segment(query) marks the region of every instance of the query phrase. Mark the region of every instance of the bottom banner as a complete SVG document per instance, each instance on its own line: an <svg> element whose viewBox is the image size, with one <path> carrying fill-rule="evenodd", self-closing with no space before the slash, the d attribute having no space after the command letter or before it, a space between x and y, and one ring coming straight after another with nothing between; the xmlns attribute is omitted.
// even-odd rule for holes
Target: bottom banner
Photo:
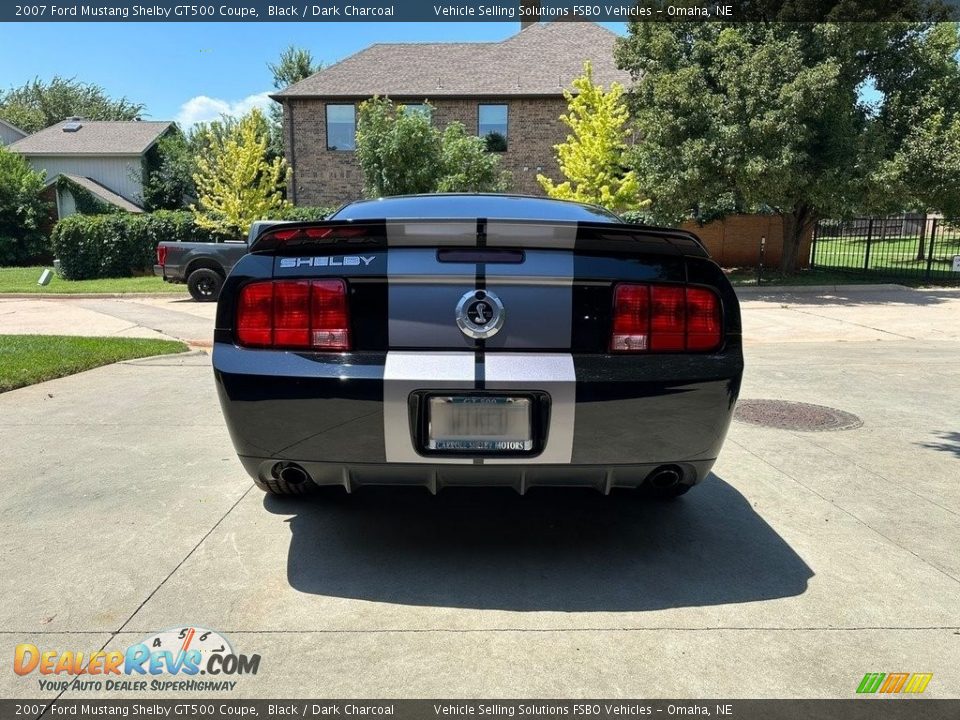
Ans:
<svg viewBox="0 0 960 720"><path fill-rule="evenodd" d="M960 720L960 700L908 699L876 699L847 700L549 700L312 700L114 700L0 700L0 718L76 718L131 717L212 720L235 720L239 718L392 718L400 720L461 720L465 718L523 718L533 720L555 720L577 718L596 720L623 720L627 718L669 718L710 717L725 720L808 720L841 718L845 720Z"/></svg>

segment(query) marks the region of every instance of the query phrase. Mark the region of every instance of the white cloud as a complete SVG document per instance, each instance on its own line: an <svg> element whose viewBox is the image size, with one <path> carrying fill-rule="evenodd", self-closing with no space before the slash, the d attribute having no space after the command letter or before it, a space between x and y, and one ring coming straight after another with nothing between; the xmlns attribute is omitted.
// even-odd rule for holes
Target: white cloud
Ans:
<svg viewBox="0 0 960 720"><path fill-rule="evenodd" d="M207 122L218 119L223 115L241 116L256 107L265 111L272 102L268 96L268 92L257 93L237 101L230 101L203 95L194 97L182 104L176 118L177 122L186 129L199 122Z"/></svg>

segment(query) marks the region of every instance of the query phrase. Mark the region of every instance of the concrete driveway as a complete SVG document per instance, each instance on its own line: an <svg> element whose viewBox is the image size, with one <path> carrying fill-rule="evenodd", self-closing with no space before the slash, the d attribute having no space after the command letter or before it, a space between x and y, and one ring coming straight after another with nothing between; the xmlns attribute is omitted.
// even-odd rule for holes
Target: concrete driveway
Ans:
<svg viewBox="0 0 960 720"><path fill-rule="evenodd" d="M0 574L4 579L0 641L8 658L19 642L61 650L122 649L162 629L194 625L219 630L238 652L262 655L260 671L219 696L428 697L851 697L865 672L933 672L925 696L960 696L960 292L880 290L832 297L821 294L743 296L748 365L741 397L787 399L827 405L857 414L864 426L841 432L800 433L735 423L713 476L675 504L644 504L625 494L608 498L586 492L445 491L436 497L416 491L368 490L336 503L265 499L240 469L219 413L208 356L201 354L132 361L0 395L0 519ZM45 312L94 312L155 333L195 340L209 336L211 306L142 299L133 301L51 301ZM0 675L2 697L45 697L36 674L20 678L8 670ZM20 309L0 300L0 333L14 330Z"/></svg>
<svg viewBox="0 0 960 720"><path fill-rule="evenodd" d="M189 298L168 295L149 297L130 295L119 297L82 297L6 298L0 295L0 334L51 334L179 339L199 347L211 346L216 303L198 303Z"/></svg>

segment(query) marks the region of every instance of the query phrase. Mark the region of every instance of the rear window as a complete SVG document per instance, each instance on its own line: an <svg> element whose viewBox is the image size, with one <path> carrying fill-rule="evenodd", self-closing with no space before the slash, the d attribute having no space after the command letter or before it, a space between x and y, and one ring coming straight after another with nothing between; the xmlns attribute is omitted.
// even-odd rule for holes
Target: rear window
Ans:
<svg viewBox="0 0 960 720"><path fill-rule="evenodd" d="M329 218L339 220L406 219L439 219L476 218L526 220L599 222L616 223L621 221L617 216L601 208L576 203L527 197L470 195L436 195L383 198L378 200L362 201L345 206Z"/></svg>

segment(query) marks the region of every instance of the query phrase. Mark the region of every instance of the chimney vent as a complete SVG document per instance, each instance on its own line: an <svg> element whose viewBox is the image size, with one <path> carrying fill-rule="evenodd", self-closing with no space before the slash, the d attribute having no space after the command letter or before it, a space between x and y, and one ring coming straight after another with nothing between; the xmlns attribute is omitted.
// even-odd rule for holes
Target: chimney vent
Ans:
<svg viewBox="0 0 960 720"><path fill-rule="evenodd" d="M521 0L521 31L539 23L540 0Z"/></svg>

